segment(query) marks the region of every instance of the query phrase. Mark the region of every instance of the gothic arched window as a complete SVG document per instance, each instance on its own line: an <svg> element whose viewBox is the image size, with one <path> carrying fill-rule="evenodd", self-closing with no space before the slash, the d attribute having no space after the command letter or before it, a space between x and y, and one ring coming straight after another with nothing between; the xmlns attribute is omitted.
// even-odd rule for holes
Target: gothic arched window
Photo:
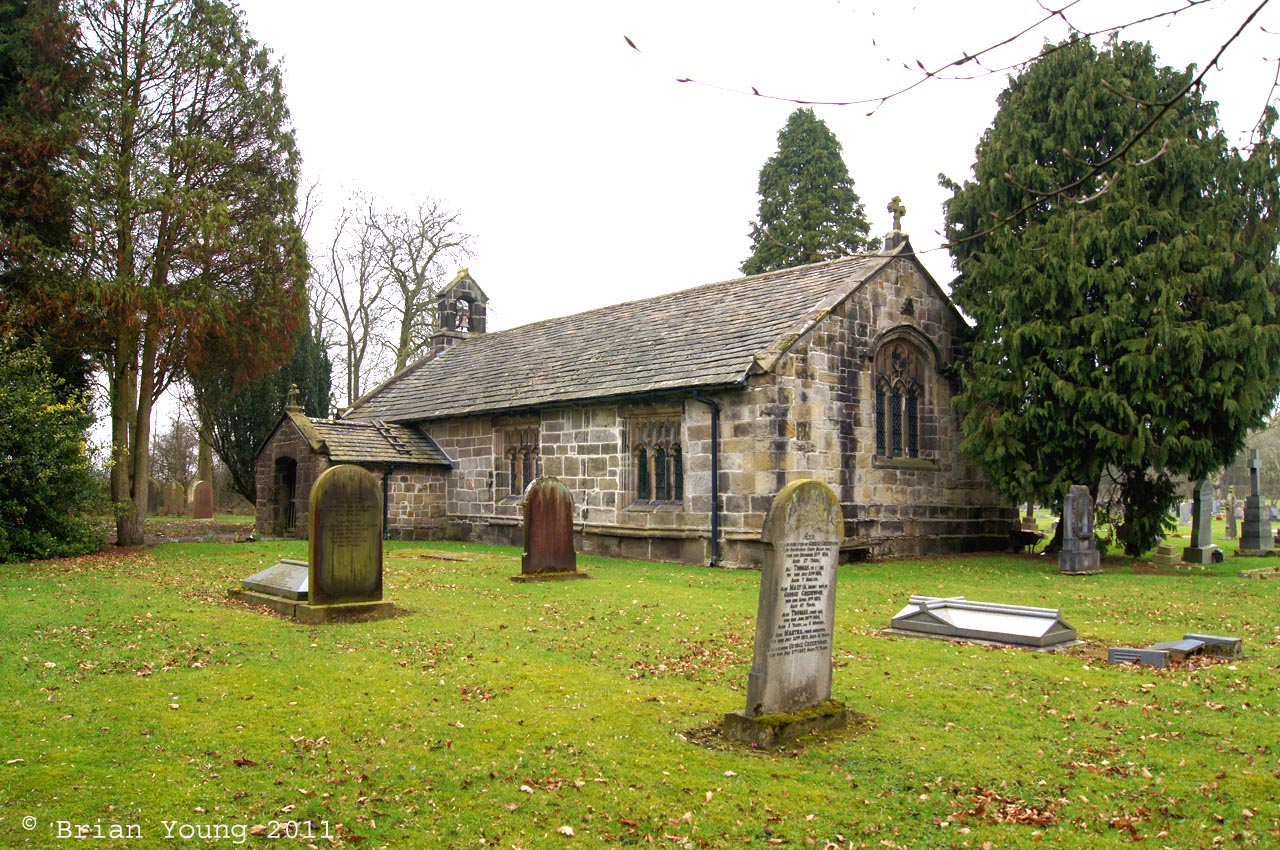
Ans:
<svg viewBox="0 0 1280 850"><path fill-rule="evenodd" d="M920 434L923 394L922 376L926 361L916 346L902 338L893 338L882 344L874 356L874 407L875 455L883 457L897 457L916 458L920 456Z"/></svg>

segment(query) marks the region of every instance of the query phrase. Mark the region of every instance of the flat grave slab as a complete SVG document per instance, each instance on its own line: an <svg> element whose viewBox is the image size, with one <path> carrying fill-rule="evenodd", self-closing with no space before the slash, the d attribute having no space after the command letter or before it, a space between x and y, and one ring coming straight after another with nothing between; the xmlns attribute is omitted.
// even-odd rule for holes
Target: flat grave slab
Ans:
<svg viewBox="0 0 1280 850"><path fill-rule="evenodd" d="M908 604L892 620L889 633L910 636L936 637L961 641L978 641L1040 649L1058 649L1080 645L1075 629L1062 620L1060 610L974 601L961 597L939 598L912 595Z"/></svg>

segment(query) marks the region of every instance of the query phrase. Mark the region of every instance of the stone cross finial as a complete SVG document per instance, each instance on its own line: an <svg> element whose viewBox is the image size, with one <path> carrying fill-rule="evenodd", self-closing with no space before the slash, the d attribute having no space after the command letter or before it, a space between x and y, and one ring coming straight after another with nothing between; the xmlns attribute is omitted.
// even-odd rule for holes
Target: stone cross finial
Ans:
<svg viewBox="0 0 1280 850"><path fill-rule="evenodd" d="M301 410L299 398L299 389L296 383L291 385L287 395L286 410Z"/></svg>
<svg viewBox="0 0 1280 850"><path fill-rule="evenodd" d="M887 207L887 211L893 215L893 231L901 231L902 219L906 212L906 208L901 202L900 196L894 195Z"/></svg>
<svg viewBox="0 0 1280 850"><path fill-rule="evenodd" d="M1248 467L1250 471L1250 475L1251 495L1255 497L1260 496L1260 468L1259 453L1257 449L1249 449Z"/></svg>

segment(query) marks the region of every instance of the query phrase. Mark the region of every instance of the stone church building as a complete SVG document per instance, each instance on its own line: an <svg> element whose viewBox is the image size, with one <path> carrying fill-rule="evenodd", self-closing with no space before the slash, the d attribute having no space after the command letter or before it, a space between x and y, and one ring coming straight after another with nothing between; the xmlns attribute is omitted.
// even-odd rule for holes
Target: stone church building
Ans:
<svg viewBox="0 0 1280 850"><path fill-rule="evenodd" d="M339 420L308 419L293 405L259 452L257 526L262 534L305 535L309 485L329 463L358 463L383 481L388 536L413 539L444 538L519 544L522 492L537 476L558 476L573 492L579 550L601 554L705 564L755 565L761 562L760 531L772 498L790 481L815 478L832 486L844 506L847 557L891 557L1006 547L1017 514L994 492L984 475L957 451L960 421L951 404L958 385L955 368L968 327L948 297L917 260L906 237L895 230L883 251L707 285L494 333L485 333L486 295L463 271L439 295L441 326L429 354L357 401Z"/></svg>

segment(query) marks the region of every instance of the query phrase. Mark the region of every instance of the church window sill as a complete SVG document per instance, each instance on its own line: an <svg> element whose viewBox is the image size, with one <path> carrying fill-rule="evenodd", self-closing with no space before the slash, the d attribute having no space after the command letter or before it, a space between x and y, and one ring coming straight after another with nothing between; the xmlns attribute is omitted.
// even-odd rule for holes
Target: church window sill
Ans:
<svg viewBox="0 0 1280 850"><path fill-rule="evenodd" d="M920 458L873 456L872 461L872 467L878 469L916 470L921 471L936 471L940 468L937 462L929 459Z"/></svg>

